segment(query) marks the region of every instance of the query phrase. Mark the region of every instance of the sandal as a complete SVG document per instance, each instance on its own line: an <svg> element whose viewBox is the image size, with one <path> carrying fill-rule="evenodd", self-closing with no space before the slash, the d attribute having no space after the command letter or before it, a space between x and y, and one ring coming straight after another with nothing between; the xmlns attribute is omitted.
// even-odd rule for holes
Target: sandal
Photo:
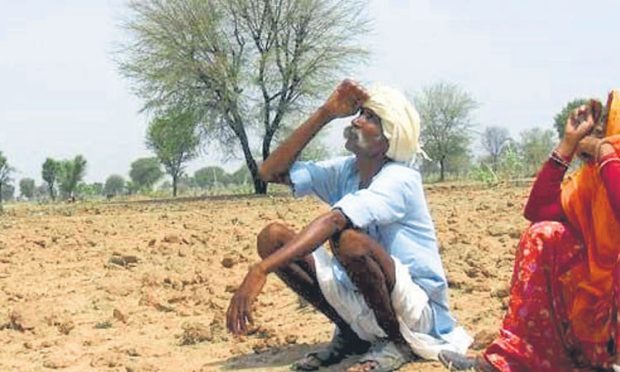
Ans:
<svg viewBox="0 0 620 372"><path fill-rule="evenodd" d="M438 358L441 363L450 371L459 371L470 370L475 371L477 366L477 362L475 358L469 357L465 355L451 351L443 350L438 354Z"/></svg>
<svg viewBox="0 0 620 372"><path fill-rule="evenodd" d="M323 367L338 363L347 357L353 355L358 355L367 351L370 346L370 343L359 338L354 332L350 330L343 332L336 328L332 339L330 343L325 349L309 353L303 358L297 361L291 365L291 370L298 371L313 371Z"/></svg>
<svg viewBox="0 0 620 372"><path fill-rule="evenodd" d="M411 361L417 359L416 355L411 351L408 345L404 344L398 344L392 341L384 339L373 344L370 349L359 361L356 365L362 365L366 363L371 363L371 371L376 372L385 372L394 371Z"/></svg>

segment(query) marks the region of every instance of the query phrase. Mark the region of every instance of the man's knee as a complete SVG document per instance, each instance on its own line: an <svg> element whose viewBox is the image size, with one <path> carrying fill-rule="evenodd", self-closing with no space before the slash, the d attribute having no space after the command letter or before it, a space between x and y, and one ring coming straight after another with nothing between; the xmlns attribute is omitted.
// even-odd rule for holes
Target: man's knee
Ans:
<svg viewBox="0 0 620 372"><path fill-rule="evenodd" d="M290 230L284 225L278 222L273 222L264 227L258 235L257 238L257 251L260 257L264 259L270 255L284 244L287 240L287 239L291 234Z"/></svg>
<svg viewBox="0 0 620 372"><path fill-rule="evenodd" d="M340 233L336 240L335 249L335 255L340 262L345 265L349 263L357 261L369 254L368 241L369 237L364 233L354 229L346 229Z"/></svg>

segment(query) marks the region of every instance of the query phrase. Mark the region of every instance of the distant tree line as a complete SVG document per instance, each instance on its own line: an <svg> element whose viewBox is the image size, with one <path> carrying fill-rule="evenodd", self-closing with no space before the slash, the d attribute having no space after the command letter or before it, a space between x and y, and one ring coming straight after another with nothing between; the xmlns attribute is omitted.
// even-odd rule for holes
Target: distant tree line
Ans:
<svg viewBox="0 0 620 372"><path fill-rule="evenodd" d="M505 180L534 176L562 135L566 119L571 111L587 100L579 98L568 102L555 116L548 128L536 127L521 131L517 138L513 138L507 128L496 125L477 130L472 118L478 104L470 94L456 85L442 82L421 89L413 98L422 119L421 139L426 155L417 160L426 181L443 181L447 179L471 179L491 184ZM230 173L220 166L207 166L197 170L190 176L185 169L187 162L198 155L199 135L195 117L190 112L171 112L152 121L147 132L147 145L157 156L137 159L131 163L127 178L118 174L109 175L104 182L84 183L88 161L80 154L71 159L59 159L47 158L41 166L42 184L37 185L32 178L21 178L18 183L20 200L49 200L97 197L104 198L138 194L152 196L161 196L182 194L229 193L239 191L249 193L256 188L254 176L245 164ZM6 156L0 150L0 211L3 201L15 199L14 175L16 171L10 164ZM303 160L322 160L330 155L321 141L312 143L299 157ZM474 150L474 145L479 145L479 151ZM162 180L166 174L170 180ZM286 135L290 128L281 132Z"/></svg>
<svg viewBox="0 0 620 372"><path fill-rule="evenodd" d="M157 157L140 158L131 163L128 179L118 174L113 174L107 177L105 182L98 182L88 183L83 181L85 174L87 162L83 156L79 155L70 160L55 160L48 157L42 165L42 184L37 185L34 179L26 177L19 180L19 199L24 201L35 200L71 200L75 198L112 198L123 195L137 195L164 196L173 193L173 180L160 182L164 176L162 166ZM199 194L215 190L220 194L235 188L241 188L246 193L251 192L252 178L246 166L241 166L235 172L230 173L218 166L208 166L197 170L191 176L183 173L177 173L176 188L186 194L190 193ZM5 156L0 151L0 209L2 201L15 200L15 187L12 183L12 175L16 170L9 165Z"/></svg>
<svg viewBox="0 0 620 372"><path fill-rule="evenodd" d="M425 151L427 155L426 159L420 159L421 169L427 181L443 181L447 179L458 179L469 178L491 184L504 180L533 177L561 138L569 113L588 100L579 98L568 102L554 118L554 122L546 128L537 126L521 131L517 138L513 138L507 128L498 125L488 126L479 131L472 119L472 115L478 105L471 95L456 85L442 82L424 88L413 97L422 120L421 139Z"/></svg>

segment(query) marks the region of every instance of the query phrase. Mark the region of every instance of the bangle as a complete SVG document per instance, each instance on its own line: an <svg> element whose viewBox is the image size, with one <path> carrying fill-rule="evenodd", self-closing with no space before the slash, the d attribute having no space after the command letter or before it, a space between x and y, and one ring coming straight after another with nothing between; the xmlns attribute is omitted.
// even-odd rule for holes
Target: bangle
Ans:
<svg viewBox="0 0 620 372"><path fill-rule="evenodd" d="M620 158L616 157L612 157L605 160L600 164L599 163L598 169L599 167L599 173L603 168L604 166L612 162L617 161L615 162L620 162Z"/></svg>
<svg viewBox="0 0 620 372"><path fill-rule="evenodd" d="M569 168L570 164L570 163L563 158L557 151L558 150L555 150L551 153L550 158L551 159L561 166L567 169Z"/></svg>

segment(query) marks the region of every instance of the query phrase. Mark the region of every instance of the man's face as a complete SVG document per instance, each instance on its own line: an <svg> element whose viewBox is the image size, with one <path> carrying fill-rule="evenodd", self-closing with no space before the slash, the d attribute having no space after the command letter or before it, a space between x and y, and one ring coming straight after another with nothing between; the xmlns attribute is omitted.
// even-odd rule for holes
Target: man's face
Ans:
<svg viewBox="0 0 620 372"><path fill-rule="evenodd" d="M345 148L357 155L362 154L370 156L374 156L386 152L388 147L387 140L382 132L381 119L371 110L367 108L362 108L358 116L352 120L351 125L345 128L344 135L346 139Z"/></svg>

